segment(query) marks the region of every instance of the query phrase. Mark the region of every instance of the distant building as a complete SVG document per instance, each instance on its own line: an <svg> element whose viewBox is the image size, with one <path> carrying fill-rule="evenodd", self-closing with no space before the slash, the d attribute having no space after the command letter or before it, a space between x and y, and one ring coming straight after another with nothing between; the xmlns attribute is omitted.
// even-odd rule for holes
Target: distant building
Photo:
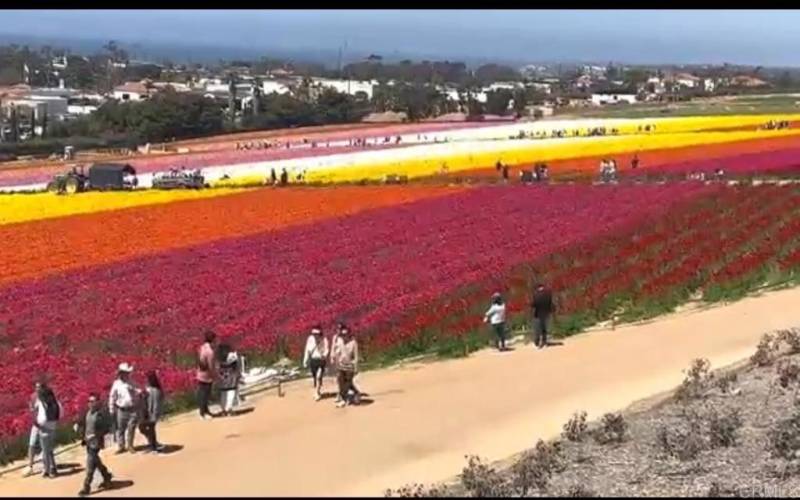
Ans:
<svg viewBox="0 0 800 500"><path fill-rule="evenodd" d="M637 96L634 94L621 94L601 93L597 93L591 95L591 103L595 105L622 104L622 103L633 104L637 102Z"/></svg>
<svg viewBox="0 0 800 500"><path fill-rule="evenodd" d="M701 79L693 75L685 73L678 73L671 78L671 80L679 85L679 86L687 88L694 88L698 87L701 83Z"/></svg>
<svg viewBox="0 0 800 500"><path fill-rule="evenodd" d="M140 101L148 98L152 95L153 91L150 87L143 82L125 82L127 83L114 88L112 95L114 99L121 101Z"/></svg>
<svg viewBox="0 0 800 500"><path fill-rule="evenodd" d="M346 80L338 79L312 78L313 85L319 88L331 88L340 93L343 93L355 96L356 94L363 93L367 99L371 99L373 94L373 88L379 83L376 81L368 81Z"/></svg>
<svg viewBox="0 0 800 500"><path fill-rule="evenodd" d="M732 86L745 87L752 88L769 86L768 82L755 77L744 75L732 77L730 83Z"/></svg>
<svg viewBox="0 0 800 500"><path fill-rule="evenodd" d="M270 94L274 93L279 94L286 94L291 91L291 87L295 82L291 80L275 80L271 79L269 80L263 80L261 86L263 94Z"/></svg>

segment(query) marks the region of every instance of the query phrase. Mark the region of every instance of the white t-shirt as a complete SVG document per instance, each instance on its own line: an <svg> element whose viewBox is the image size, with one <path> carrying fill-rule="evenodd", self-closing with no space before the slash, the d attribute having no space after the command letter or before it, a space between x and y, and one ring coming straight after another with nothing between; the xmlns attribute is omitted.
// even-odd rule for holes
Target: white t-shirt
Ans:
<svg viewBox="0 0 800 500"><path fill-rule="evenodd" d="M309 359L326 359L329 353L328 338L323 337L319 343L314 335L310 335L307 340L304 355L304 365L307 365Z"/></svg>
<svg viewBox="0 0 800 500"><path fill-rule="evenodd" d="M506 306L503 302L503 304L493 304L489 309L486 314L486 316L489 320L490 324L494 325L506 322L505 321L506 313Z"/></svg>

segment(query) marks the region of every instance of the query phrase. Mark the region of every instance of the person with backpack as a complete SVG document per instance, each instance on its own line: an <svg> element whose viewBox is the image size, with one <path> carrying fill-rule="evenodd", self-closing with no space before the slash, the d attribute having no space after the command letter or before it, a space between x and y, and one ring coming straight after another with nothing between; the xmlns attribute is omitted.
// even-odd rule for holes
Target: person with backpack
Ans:
<svg viewBox="0 0 800 500"><path fill-rule="evenodd" d="M312 377L314 390L314 398L316 402L322 399L322 391L323 379L326 365L326 361L329 355L329 347L328 340L324 337L320 326L315 326L312 330L307 340L304 352L303 366L310 369Z"/></svg>
<svg viewBox="0 0 800 500"><path fill-rule="evenodd" d="M110 416L102 410L97 394L91 393L88 400L87 410L83 412L75 424L74 429L81 439L81 445L85 447L87 455L86 462L86 475L83 486L79 492L79 496L86 496L90 494L92 482L96 471L100 471L103 481L101 489L110 488L113 475L103 463L99 455L105 444L105 437L110 430Z"/></svg>
<svg viewBox="0 0 800 500"><path fill-rule="evenodd" d="M238 354L233 350L229 344L221 344L218 349L219 379L220 405L222 409L221 416L229 416L233 414L233 410L238 404L238 392L242 377L242 370L240 360Z"/></svg>
<svg viewBox="0 0 800 500"><path fill-rule="evenodd" d="M542 283L538 283L532 295L530 306L532 311L532 319L534 335L534 343L537 348L541 349L547 346L548 322L555 309L551 290Z"/></svg>
<svg viewBox="0 0 800 500"><path fill-rule="evenodd" d="M38 431L39 444L41 448L43 467L43 477L54 478L58 475L54 455L56 426L61 416L62 408L51 388L47 384L40 383L37 392L36 400L34 404L35 415L34 424Z"/></svg>
<svg viewBox="0 0 800 500"><path fill-rule="evenodd" d="M197 397L200 415L202 419L207 419L213 416L209 409L209 404L213 382L218 378L218 371L215 354L216 334L210 330L205 332L204 337L204 342L197 351L198 365L196 374L197 388Z"/></svg>
<svg viewBox="0 0 800 500"><path fill-rule="evenodd" d="M117 377L111 387L108 400L109 413L113 416L116 424L117 455L126 452L135 453L134 442L136 427L137 413L140 409L140 395L137 388L132 384L130 377L134 367L124 361L118 367Z"/></svg>
<svg viewBox="0 0 800 500"><path fill-rule="evenodd" d="M160 453L163 449L162 445L158 443L156 430L156 426L162 415L163 407L164 393L159 379L156 372L151 370L147 374L147 384L143 396L143 412L141 417L139 430L147 438L149 451L156 453Z"/></svg>
<svg viewBox="0 0 800 500"><path fill-rule="evenodd" d="M490 307L485 314L484 321L490 323L492 329L497 339L496 344L499 351L503 351L506 350L505 338L506 320L506 306L503 300L502 296L499 292L493 294Z"/></svg>

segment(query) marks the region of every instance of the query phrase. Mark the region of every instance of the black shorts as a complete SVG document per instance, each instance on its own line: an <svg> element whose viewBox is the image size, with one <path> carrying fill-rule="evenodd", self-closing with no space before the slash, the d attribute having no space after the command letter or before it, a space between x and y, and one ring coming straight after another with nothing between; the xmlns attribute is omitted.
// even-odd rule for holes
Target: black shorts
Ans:
<svg viewBox="0 0 800 500"><path fill-rule="evenodd" d="M317 359L313 358L309 360L309 368L312 376L316 376L318 370L321 370L321 375L325 375L324 374L326 363L325 359Z"/></svg>

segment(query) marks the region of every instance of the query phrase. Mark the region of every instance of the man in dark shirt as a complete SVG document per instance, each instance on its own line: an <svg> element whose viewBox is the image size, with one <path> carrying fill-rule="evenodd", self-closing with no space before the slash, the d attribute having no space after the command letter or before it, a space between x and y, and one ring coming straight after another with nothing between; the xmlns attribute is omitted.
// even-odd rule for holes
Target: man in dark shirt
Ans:
<svg viewBox="0 0 800 500"><path fill-rule="evenodd" d="M533 328L534 334L534 342L537 348L542 349L547 345L548 322L555 309L551 292L543 283L538 283L533 293L531 303Z"/></svg>
<svg viewBox="0 0 800 500"><path fill-rule="evenodd" d="M86 448L87 455L86 464L86 475L83 486L78 496L86 496L90 494L91 484L96 470L99 470L103 478L102 488L107 488L111 485L112 475L103 463L99 454L104 447L105 436L110 428L109 416L103 411L96 394L90 394L87 410L82 414L74 428L81 438L81 442Z"/></svg>

